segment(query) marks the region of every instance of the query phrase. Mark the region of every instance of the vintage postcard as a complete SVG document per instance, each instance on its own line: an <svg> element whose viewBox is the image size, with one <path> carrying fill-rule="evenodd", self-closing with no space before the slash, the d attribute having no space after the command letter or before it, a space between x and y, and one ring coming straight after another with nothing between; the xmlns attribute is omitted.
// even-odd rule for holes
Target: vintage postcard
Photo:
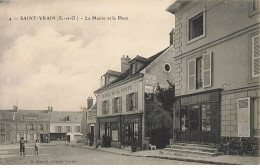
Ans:
<svg viewBox="0 0 260 168"><path fill-rule="evenodd" d="M0 165L7 165L258 165L260 161L259 153L260 125L260 0L252 0L119 0L0 0Z"/></svg>

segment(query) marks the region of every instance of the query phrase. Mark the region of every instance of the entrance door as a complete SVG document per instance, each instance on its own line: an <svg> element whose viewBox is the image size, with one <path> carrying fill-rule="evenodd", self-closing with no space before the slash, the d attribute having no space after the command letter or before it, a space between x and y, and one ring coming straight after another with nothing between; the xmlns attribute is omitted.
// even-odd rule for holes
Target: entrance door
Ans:
<svg viewBox="0 0 260 168"><path fill-rule="evenodd" d="M200 130L200 106L198 105L192 105L194 106L190 106L189 111L189 121L190 129L189 127L190 133L190 140L193 141L198 141L199 139L198 135Z"/></svg>
<svg viewBox="0 0 260 168"><path fill-rule="evenodd" d="M70 135L68 135L66 136L67 142L70 142Z"/></svg>
<svg viewBox="0 0 260 168"><path fill-rule="evenodd" d="M94 126L91 126L90 132L93 137L94 137Z"/></svg>

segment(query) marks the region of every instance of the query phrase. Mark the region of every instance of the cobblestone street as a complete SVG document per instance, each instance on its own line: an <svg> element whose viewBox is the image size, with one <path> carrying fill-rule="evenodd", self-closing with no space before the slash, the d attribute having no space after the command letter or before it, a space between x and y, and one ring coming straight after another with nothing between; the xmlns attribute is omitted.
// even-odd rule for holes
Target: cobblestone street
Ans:
<svg viewBox="0 0 260 168"><path fill-rule="evenodd" d="M70 165L77 164L89 164L93 165L93 164L97 165L101 164L103 165L107 164L112 165L118 164L125 165L136 165L134 164L143 165L190 165L199 164L199 163L168 160L152 158L141 157L129 156L118 155L100 151L83 148L76 148L69 146L65 144L61 144L57 145L47 145L45 146L41 145L39 152L39 156L34 156L34 149L31 145L27 145L26 152L26 157L19 157L19 150L18 145L10 147L6 149L0 147L0 152L5 154L0 155L0 164L5 164L9 165L18 164L31 164L35 165L48 164L72 164Z"/></svg>

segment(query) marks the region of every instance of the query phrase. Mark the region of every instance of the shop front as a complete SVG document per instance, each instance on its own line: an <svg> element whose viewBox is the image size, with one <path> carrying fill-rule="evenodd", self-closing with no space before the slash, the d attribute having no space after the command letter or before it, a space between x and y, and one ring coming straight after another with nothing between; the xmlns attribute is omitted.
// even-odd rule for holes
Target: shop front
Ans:
<svg viewBox="0 0 260 168"><path fill-rule="evenodd" d="M124 146L125 147L130 146L135 143L135 145L141 148L142 144L142 114L132 114L134 115L130 115L122 116L122 121L121 125L122 131L122 143Z"/></svg>
<svg viewBox="0 0 260 168"><path fill-rule="evenodd" d="M111 140L108 142L108 146L110 146L118 148L131 146L134 143L141 147L142 137L141 120L142 122L142 114L134 114L130 115L123 115L104 117L98 117L99 129L99 138L101 139L105 138Z"/></svg>
<svg viewBox="0 0 260 168"><path fill-rule="evenodd" d="M220 90L214 90L214 91L195 94L182 96L176 98L175 105L175 127L174 131L175 131L176 140L184 142L190 142L213 143L217 143L220 139Z"/></svg>

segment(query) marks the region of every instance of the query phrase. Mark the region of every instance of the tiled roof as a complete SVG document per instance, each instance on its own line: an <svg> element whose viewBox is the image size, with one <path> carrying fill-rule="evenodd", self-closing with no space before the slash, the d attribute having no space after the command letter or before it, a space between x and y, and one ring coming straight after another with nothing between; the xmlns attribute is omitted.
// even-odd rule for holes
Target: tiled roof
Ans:
<svg viewBox="0 0 260 168"><path fill-rule="evenodd" d="M81 112L64 111L54 111L52 112L51 113L51 123L59 123L63 122L70 123L79 123L81 122L83 113ZM66 116L67 117L69 117L69 121L65 121Z"/></svg>
<svg viewBox="0 0 260 168"><path fill-rule="evenodd" d="M121 76L122 73L117 71L109 70L103 75L107 75L106 74L117 76Z"/></svg>
<svg viewBox="0 0 260 168"><path fill-rule="evenodd" d="M144 65L138 70L136 71L134 75L130 75L130 68L123 73L122 73L120 77L109 84L106 86L109 86L113 84L123 80L128 79L135 77L140 74L141 71L145 68L158 57L165 51L170 47L167 47L167 48L148 58L145 58L138 55L138 56L131 60L138 59L142 59L144 62L144 58L145 60ZM104 87L97 90L97 91L102 89L106 87Z"/></svg>
<svg viewBox="0 0 260 168"><path fill-rule="evenodd" d="M28 116L26 117L30 117L31 115L31 117L36 116L38 117L37 120L50 120L50 111L46 110L18 110L18 113L15 114L15 120L21 120L22 118Z"/></svg>

